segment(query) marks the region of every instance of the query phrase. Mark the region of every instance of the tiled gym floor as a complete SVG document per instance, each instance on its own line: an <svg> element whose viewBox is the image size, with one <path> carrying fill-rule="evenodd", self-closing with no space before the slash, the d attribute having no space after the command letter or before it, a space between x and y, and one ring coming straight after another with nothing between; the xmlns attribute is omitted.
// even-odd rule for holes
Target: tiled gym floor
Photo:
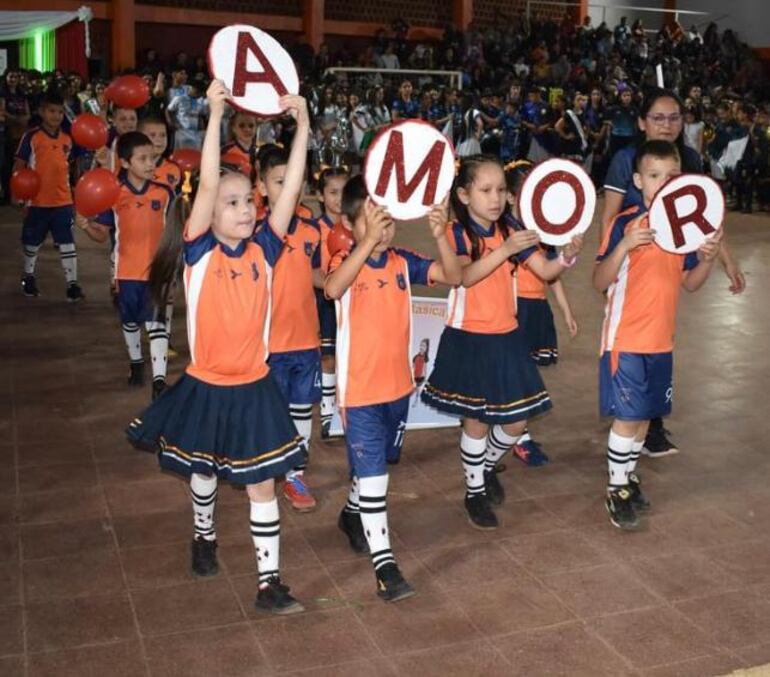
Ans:
<svg viewBox="0 0 770 677"><path fill-rule="evenodd" d="M729 215L730 238L747 272L750 287L743 297L731 297L720 269L696 296L683 295L676 353L675 413L668 424L683 453L640 465L655 510L641 533L620 533L609 525L602 503L606 425L596 415L597 349L602 300L588 285L597 232L589 234L586 255L565 280L582 330L574 342L562 336L562 362L544 374L555 401L554 411L531 427L554 461L549 467L531 470L508 458L502 480L508 492L497 533L473 531L463 516L457 430L409 432L402 464L393 471L390 500L394 548L418 596L391 607L377 599L369 561L352 555L335 521L347 490L343 443L314 440L309 478L321 503L317 512L304 516L282 509L282 566L284 578L310 611L290 618L261 617L254 611L255 561L247 524L248 510L244 492L222 487L217 517L222 572L214 580L194 580L189 571L190 508L182 481L160 474L152 457L129 448L121 431L150 395L125 386L126 360L118 319L107 297L107 252L79 238L79 266L87 301L78 307L66 304L58 255L46 244L39 263L40 299L23 299L18 290L20 259L18 212L5 208L0 219L0 675L76 677L307 675L462 675L703 677L770 662L770 458L767 453L770 369L770 217ZM403 226L400 239L430 251L428 234ZM174 329L174 344L185 347L181 303ZM182 356L171 364L175 375L185 366Z"/></svg>

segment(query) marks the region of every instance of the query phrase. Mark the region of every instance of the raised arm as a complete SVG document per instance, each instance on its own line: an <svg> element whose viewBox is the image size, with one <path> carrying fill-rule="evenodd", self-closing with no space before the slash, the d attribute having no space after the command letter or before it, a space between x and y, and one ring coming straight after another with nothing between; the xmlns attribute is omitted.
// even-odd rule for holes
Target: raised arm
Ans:
<svg viewBox="0 0 770 677"><path fill-rule="evenodd" d="M430 275L433 282L455 286L461 284L463 275L461 263L446 235L446 224L448 220L448 196L441 204L435 205L429 215L429 226L437 246L439 257L432 266Z"/></svg>
<svg viewBox="0 0 770 677"><path fill-rule="evenodd" d="M229 91L221 80L212 80L207 92L207 98L209 102L210 114L202 148L200 174L199 183L188 224L186 234L187 240L193 240L207 231L210 227L212 221L219 184L220 158L220 130L226 99L229 95Z"/></svg>
<svg viewBox="0 0 770 677"><path fill-rule="evenodd" d="M272 207L269 222L274 232L281 237L285 235L293 217L303 184L310 128L307 104L303 97L295 95L286 95L280 98L280 105L296 120L296 129L280 195Z"/></svg>

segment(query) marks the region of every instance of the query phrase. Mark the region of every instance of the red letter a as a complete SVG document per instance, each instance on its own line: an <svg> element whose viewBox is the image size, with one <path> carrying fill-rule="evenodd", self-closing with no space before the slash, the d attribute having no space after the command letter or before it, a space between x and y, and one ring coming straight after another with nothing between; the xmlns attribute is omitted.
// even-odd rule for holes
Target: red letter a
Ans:
<svg viewBox="0 0 770 677"><path fill-rule="evenodd" d="M406 182L404 161L403 134L396 130L391 133L386 150L383 163L375 190L375 194L384 197L394 168L396 173L397 191L398 202L405 202L409 199L427 172L428 178L422 203L429 206L434 203L444 150L446 144L438 139L433 145L425 157L410 181Z"/></svg>
<svg viewBox="0 0 770 677"><path fill-rule="evenodd" d="M664 208L670 224L674 244L677 249L685 244L685 239L682 230L685 225L691 223L697 226L705 236L716 231L705 217L704 213L707 201L704 189L697 185L689 185L681 188L663 197ZM696 199L696 207L692 212L684 216L679 215L676 208L676 202L679 198L690 195Z"/></svg>
<svg viewBox="0 0 770 677"><path fill-rule="evenodd" d="M247 83L255 83L266 82L271 84L280 97L288 93L285 86L260 48L250 33L241 31L238 36L232 93L234 97L244 97ZM265 72L256 72L247 70L247 59L249 52L253 53L263 68Z"/></svg>

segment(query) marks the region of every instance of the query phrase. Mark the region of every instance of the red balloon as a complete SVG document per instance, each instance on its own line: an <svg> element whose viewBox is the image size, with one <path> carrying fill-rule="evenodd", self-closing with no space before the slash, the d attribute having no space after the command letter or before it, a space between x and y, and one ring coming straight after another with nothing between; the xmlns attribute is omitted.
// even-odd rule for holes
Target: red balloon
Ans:
<svg viewBox="0 0 770 677"><path fill-rule="evenodd" d="M182 172L192 172L197 170L200 168L201 160L201 153L199 150L191 148L183 148L174 151L170 159L178 165Z"/></svg>
<svg viewBox="0 0 770 677"><path fill-rule="evenodd" d="M110 170L103 168L98 168L86 172L77 183L75 190L75 206L78 213L89 218L97 215L111 208L117 200L120 192L120 184L117 178Z"/></svg>
<svg viewBox="0 0 770 677"><path fill-rule="evenodd" d="M340 251L350 251L355 242L352 232L340 222L335 224L327 239L327 248L331 257Z"/></svg>
<svg viewBox="0 0 770 677"><path fill-rule="evenodd" d="M108 126L104 119L99 116L89 113L83 113L75 118L72 124L71 133L72 137L76 144L90 150L96 150L107 145L108 137Z"/></svg>
<svg viewBox="0 0 770 677"><path fill-rule="evenodd" d="M113 101L117 107L134 109L139 108L145 104L150 99L150 92L149 87L142 77L135 75L126 75L118 78L112 82L106 90L105 94L109 100Z"/></svg>
<svg viewBox="0 0 770 677"><path fill-rule="evenodd" d="M36 196L41 187L41 177L35 170L28 168L23 168L13 172L10 182L10 187L12 195L16 200L31 200Z"/></svg>

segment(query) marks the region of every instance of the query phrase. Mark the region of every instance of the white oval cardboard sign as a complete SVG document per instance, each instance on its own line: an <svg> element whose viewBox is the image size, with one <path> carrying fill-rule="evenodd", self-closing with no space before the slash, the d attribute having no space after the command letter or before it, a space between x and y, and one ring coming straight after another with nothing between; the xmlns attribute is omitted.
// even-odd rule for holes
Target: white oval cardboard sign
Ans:
<svg viewBox="0 0 770 677"><path fill-rule="evenodd" d="M449 192L455 177L454 150L451 143L434 126L422 121L408 120L391 126L381 132L370 145L365 159L364 176L369 195L374 202L387 208L393 219L406 220L419 218L429 213L433 205L441 202Z"/></svg>
<svg viewBox="0 0 770 677"><path fill-rule="evenodd" d="M649 226L656 231L655 242L666 251L678 254L686 254L698 250L703 243L723 226L725 210L725 202L723 193L717 182L708 176L699 174L683 174L668 181L656 194L649 209Z"/></svg>
<svg viewBox="0 0 770 677"><path fill-rule="evenodd" d="M538 163L528 174L518 195L519 216L525 227L539 233L542 243L554 246L563 246L569 243L574 236L584 233L590 226L593 218L596 204L596 192L592 180L580 165L568 160L554 158Z"/></svg>
<svg viewBox="0 0 770 677"><path fill-rule="evenodd" d="M221 29L213 36L208 51L209 70L214 78L222 80L231 92L231 102L236 108L262 116L274 116L283 113L278 99L284 94L297 94L299 90L299 79L293 60L280 43L267 33L255 27L244 25L233 25Z"/></svg>

